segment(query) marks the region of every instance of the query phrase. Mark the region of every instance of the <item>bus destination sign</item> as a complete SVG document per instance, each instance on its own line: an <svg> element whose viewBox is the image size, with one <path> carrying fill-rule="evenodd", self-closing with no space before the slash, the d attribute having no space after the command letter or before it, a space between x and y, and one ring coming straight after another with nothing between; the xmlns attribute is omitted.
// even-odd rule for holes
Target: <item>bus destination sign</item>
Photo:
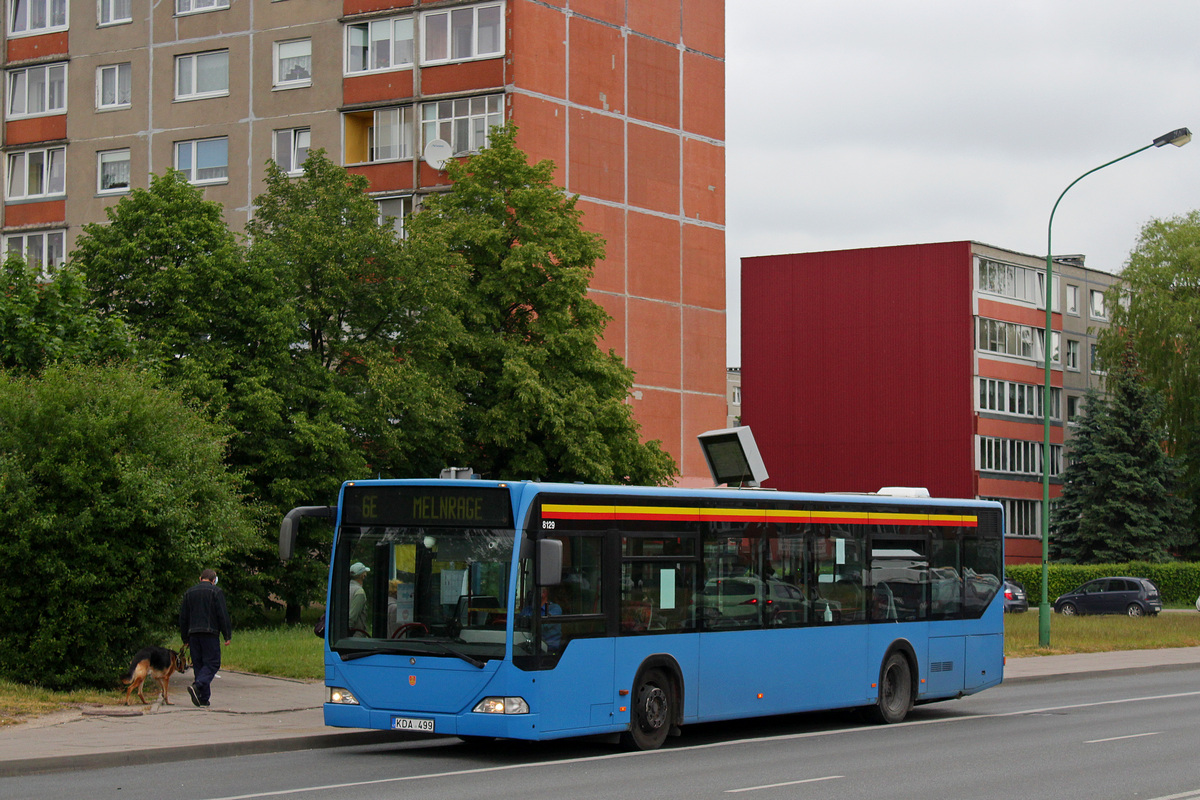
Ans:
<svg viewBox="0 0 1200 800"><path fill-rule="evenodd" d="M342 523L348 525L416 526L508 528L513 527L510 495L506 489L486 487L398 486L392 485L357 485L346 487L343 494Z"/></svg>

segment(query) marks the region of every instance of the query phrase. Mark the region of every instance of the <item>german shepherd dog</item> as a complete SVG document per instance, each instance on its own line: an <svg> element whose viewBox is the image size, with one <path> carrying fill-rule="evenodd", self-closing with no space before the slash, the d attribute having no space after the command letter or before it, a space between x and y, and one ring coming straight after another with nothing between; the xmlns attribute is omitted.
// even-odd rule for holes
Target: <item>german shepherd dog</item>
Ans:
<svg viewBox="0 0 1200 800"><path fill-rule="evenodd" d="M169 681L172 674L186 672L189 668L185 644L178 652L166 648L154 646L143 648L133 657L128 671L120 680L128 686L124 700L125 705L129 705L130 695L135 689L142 703L147 704L143 693L144 683L147 677L153 677L158 683L162 691L163 702L168 705L172 704L169 700Z"/></svg>

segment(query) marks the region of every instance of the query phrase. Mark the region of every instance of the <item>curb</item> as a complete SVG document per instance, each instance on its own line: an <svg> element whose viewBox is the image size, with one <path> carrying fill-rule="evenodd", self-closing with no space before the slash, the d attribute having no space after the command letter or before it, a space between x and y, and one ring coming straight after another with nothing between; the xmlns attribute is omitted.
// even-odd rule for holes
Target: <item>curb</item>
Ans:
<svg viewBox="0 0 1200 800"><path fill-rule="evenodd" d="M79 755L53 756L5 761L0 762L0 778L88 769L156 764L187 760L245 755L256 755L304 750L387 743L403 740L410 741L415 737L408 731L399 736L393 731L359 731L272 739L203 744Z"/></svg>

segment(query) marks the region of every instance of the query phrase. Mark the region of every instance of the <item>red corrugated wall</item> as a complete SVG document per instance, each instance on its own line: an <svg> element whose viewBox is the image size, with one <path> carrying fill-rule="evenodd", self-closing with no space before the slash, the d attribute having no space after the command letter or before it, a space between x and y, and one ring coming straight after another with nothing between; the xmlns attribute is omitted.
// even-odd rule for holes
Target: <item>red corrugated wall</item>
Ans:
<svg viewBox="0 0 1200 800"><path fill-rule="evenodd" d="M969 241L742 259L742 419L753 431L771 477L766 485L791 491L873 491L887 485L924 486L936 497L974 497L972 258Z"/></svg>

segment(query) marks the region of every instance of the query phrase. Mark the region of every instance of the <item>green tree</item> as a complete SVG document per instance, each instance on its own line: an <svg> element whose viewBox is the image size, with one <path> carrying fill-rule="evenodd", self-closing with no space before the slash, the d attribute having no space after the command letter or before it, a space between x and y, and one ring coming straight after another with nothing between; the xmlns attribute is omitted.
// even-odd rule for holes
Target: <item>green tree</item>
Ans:
<svg viewBox="0 0 1200 800"><path fill-rule="evenodd" d="M1176 495L1178 469L1161 446L1163 431L1158 421L1161 403L1143 379L1131 346L1107 376L1108 399L1093 390L1086 397L1083 416L1072 440L1069 463L1064 474L1062 499L1052 515L1051 554L1054 559L1080 564L1134 561L1165 561L1194 538L1186 521L1191 502Z"/></svg>
<svg viewBox="0 0 1200 800"><path fill-rule="evenodd" d="M50 366L37 378L0 373L0 510L0 530L5 530L5 546L0 549L0 569L8 578L0 599L0 673L6 678L58 688L109 686L134 651L172 627L182 588L229 550L245 546L253 532L236 477L223 465L227 431L187 405L178 393L159 387L153 378L130 367Z"/></svg>
<svg viewBox="0 0 1200 800"><path fill-rule="evenodd" d="M265 192L257 198L248 257L251 269L272 275L289 313L286 364L277 375L283 414L260 421L254 437L259 468L254 476L262 497L279 515L297 505L334 501L342 480L365 475L434 476L460 448L458 401L448 365L448 343L461 334L461 325L452 312L461 271L426 269L421 249L404 254L390 222L379 219L378 207L366 193L367 181L332 163L320 149L305 159L303 176L293 179L269 163ZM323 586L328 553L328 526L305 526L297 547L315 558L291 560L272 591L288 601L289 618ZM273 544L257 554L260 568L267 572L277 560Z"/></svg>
<svg viewBox="0 0 1200 800"><path fill-rule="evenodd" d="M465 463L481 473L497 477L578 480L603 483L658 484L674 476L677 465L656 441L642 444L628 399L634 373L611 351L605 353L597 346L610 316L587 295L595 264L604 254L602 238L583 229L577 201L553 183L553 164L547 160L531 166L516 144L516 127L493 128L489 146L463 163L447 162L453 190L430 198L409 223L411 247L446 242L452 246L427 267L447 270L463 264L469 276L458 309L467 332L453 344L459 390L464 402Z"/></svg>
<svg viewBox="0 0 1200 800"><path fill-rule="evenodd" d="M0 295L0 368L23 373L37 373L50 364L71 360L93 362L125 359L133 354L132 341L128 330L119 318L101 316L88 306L90 297L78 272L70 267L64 267L44 280L37 268L29 266L20 257L10 256L0 269L3 291Z"/></svg>
<svg viewBox="0 0 1200 800"><path fill-rule="evenodd" d="M1200 405L1195 400L1200 395L1200 288L1200 209L1185 215L1147 222L1121 276L1123 282L1110 289L1105 299L1113 324L1102 339L1104 360L1111 363L1121 358L1127 340L1132 343L1150 390L1163 400L1161 415L1167 449L1184 467L1182 493L1192 501L1192 528L1200 530Z"/></svg>

